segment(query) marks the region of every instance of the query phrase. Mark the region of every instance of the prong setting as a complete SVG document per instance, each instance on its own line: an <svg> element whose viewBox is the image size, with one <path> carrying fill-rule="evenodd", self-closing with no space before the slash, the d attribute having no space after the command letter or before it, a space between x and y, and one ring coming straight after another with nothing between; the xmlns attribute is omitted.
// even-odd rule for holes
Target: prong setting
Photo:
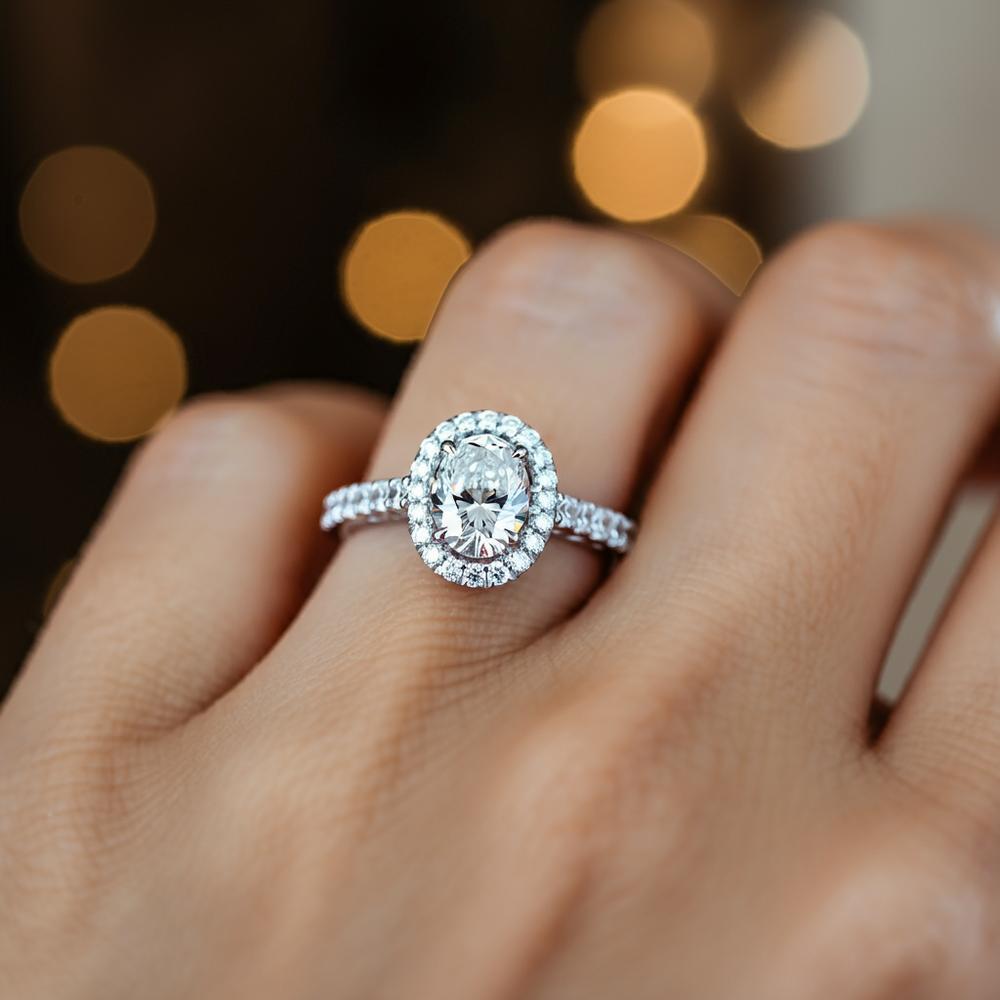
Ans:
<svg viewBox="0 0 1000 1000"><path fill-rule="evenodd" d="M558 479L552 458L537 432L514 415L487 410L462 413L441 423L420 445L406 481L406 498L411 505L409 527L414 546L426 565L447 581L476 589L501 586L515 579L532 566L553 533L554 523L552 512L558 497ZM455 486L452 477L458 467L467 475L500 475L499 483L511 485L487 496L474 493L451 494L452 488L463 491L464 481ZM499 531L482 548L488 555L478 558L453 534L458 518L468 518L467 531ZM524 500L510 492L523 478L515 474L513 462L523 467Z"/></svg>

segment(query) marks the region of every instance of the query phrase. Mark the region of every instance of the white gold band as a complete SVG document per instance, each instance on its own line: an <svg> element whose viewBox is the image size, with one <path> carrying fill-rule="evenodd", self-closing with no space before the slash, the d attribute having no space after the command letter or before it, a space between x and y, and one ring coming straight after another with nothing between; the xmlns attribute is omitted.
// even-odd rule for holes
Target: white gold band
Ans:
<svg viewBox="0 0 1000 1000"><path fill-rule="evenodd" d="M357 483L336 489L324 498L324 508L320 523L323 530L329 531L363 525L405 521L406 515L408 476ZM554 532L569 541L587 543L598 549L606 549L617 554L626 554L637 527L632 519L615 510L559 493L554 514Z"/></svg>
<svg viewBox="0 0 1000 1000"><path fill-rule="evenodd" d="M560 493L554 458L536 430L514 415L488 410L464 412L442 422L421 442L407 476L341 486L326 497L320 526L329 532L345 526L405 520L415 549L427 567L447 581L471 588L497 587L511 582L532 567L553 534L619 555L627 552L635 535L637 525L623 513Z"/></svg>

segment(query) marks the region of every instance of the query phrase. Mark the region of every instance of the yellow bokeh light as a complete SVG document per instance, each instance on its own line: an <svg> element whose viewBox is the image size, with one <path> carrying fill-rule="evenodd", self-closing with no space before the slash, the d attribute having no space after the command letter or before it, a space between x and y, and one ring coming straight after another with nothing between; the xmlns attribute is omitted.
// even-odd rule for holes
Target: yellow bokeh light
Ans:
<svg viewBox="0 0 1000 1000"><path fill-rule="evenodd" d="M358 320L371 331L392 341L411 342L424 337L447 285L472 252L469 243L456 227L433 213L418 211L399 211L384 215L368 222L355 234L341 261L341 285L344 301Z"/></svg>
<svg viewBox="0 0 1000 1000"><path fill-rule="evenodd" d="M701 98L711 81L715 64L714 38L711 26L702 12L684 0L609 0L596 8L588 20L580 39L578 54L578 71L582 89L594 98L628 87L645 85L666 88L693 104Z"/></svg>
<svg viewBox="0 0 1000 1000"><path fill-rule="evenodd" d="M763 255L759 245L751 234L726 217L709 214L685 214L643 227L642 231L686 254L701 264L737 295L742 295L754 274L762 263Z"/></svg>
<svg viewBox="0 0 1000 1000"><path fill-rule="evenodd" d="M183 344L175 332L147 310L122 306L97 308L76 318L62 333L49 362L49 382L52 401L66 422L86 436L105 441L128 441L145 435L176 406L186 391L187 369Z"/></svg>
<svg viewBox="0 0 1000 1000"><path fill-rule="evenodd" d="M111 278L130 270L146 251L155 230L156 212L153 188L147 176L135 163L117 151L103 147L83 146L66 148L42 160L30 178L19 202L20 231L27 249L39 265L61 279L75 283L89 283Z"/></svg>
<svg viewBox="0 0 1000 1000"><path fill-rule="evenodd" d="M866 105L870 89L870 70L866 50L859 36L839 18L829 12L813 11L795 19L778 53L770 58L764 72L736 95L739 110L749 127L764 139L787 149L806 149L825 145L846 135L858 120Z"/></svg>
<svg viewBox="0 0 1000 1000"><path fill-rule="evenodd" d="M707 145L702 124L689 105L671 92L649 88L636 88L618 92L597 101L586 113L574 140L572 154L575 176L581 189L594 206L612 217L631 222L647 221L677 212L689 203L703 180L707 166Z"/></svg>

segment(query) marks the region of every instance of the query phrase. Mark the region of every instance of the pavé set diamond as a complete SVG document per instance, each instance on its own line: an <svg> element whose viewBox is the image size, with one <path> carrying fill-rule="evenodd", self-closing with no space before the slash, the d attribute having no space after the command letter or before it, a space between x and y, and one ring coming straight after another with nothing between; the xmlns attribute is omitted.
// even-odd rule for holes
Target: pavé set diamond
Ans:
<svg viewBox="0 0 1000 1000"><path fill-rule="evenodd" d="M447 581L475 588L498 586L517 578L533 564L554 532L621 554L626 552L635 529L634 522L616 511L560 494L554 461L538 432L513 415L484 410L464 413L441 423L421 442L408 476L346 486L326 497L321 525L327 531L352 522L371 523L406 518L414 545L426 565Z"/></svg>

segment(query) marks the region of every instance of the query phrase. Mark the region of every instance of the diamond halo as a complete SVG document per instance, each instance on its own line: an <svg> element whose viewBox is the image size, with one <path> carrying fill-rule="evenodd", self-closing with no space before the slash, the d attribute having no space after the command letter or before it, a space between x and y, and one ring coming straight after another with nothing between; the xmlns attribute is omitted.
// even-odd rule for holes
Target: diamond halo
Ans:
<svg viewBox="0 0 1000 1000"><path fill-rule="evenodd" d="M462 413L440 423L420 444L406 483L407 513L411 538L424 563L447 581L472 588L498 587L515 579L532 566L551 537L558 500L558 478L552 457L537 431L513 415L487 410Z"/></svg>

